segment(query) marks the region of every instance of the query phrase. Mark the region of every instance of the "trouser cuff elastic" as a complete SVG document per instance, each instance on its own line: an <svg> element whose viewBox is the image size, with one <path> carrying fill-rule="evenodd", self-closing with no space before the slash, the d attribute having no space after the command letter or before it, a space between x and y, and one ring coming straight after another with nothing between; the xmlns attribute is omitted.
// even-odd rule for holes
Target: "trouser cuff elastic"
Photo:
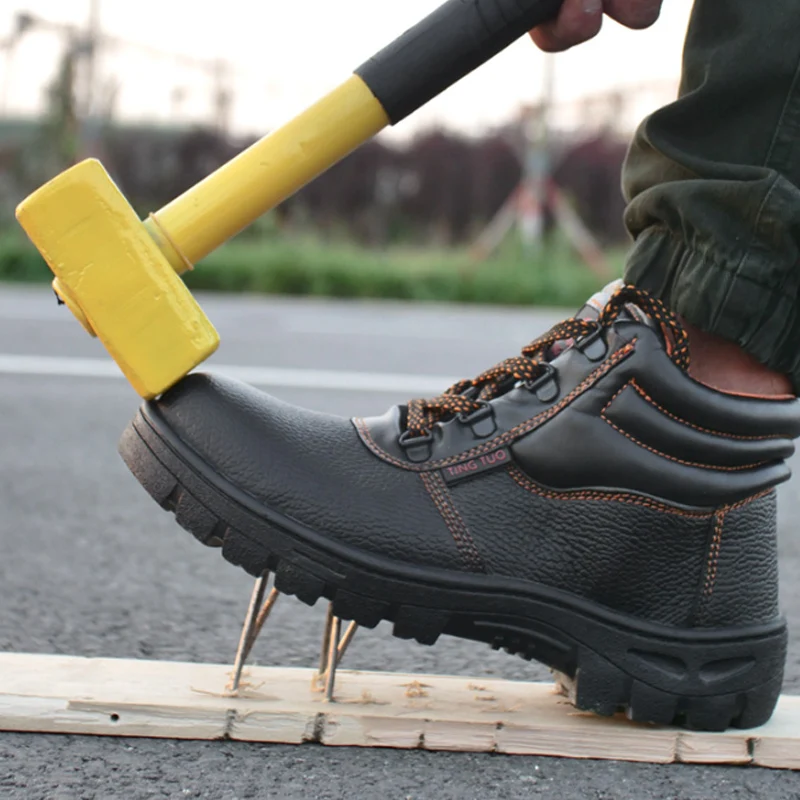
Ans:
<svg viewBox="0 0 800 800"><path fill-rule="evenodd" d="M672 310L700 329L737 343L758 360L772 369L790 376L796 392L800 392L800 352L790 344L800 340L800 317L793 298L754 279L752 273L743 275L739 264L712 260L709 254L697 251L666 228L653 227L639 236L631 252L626 266L625 279L661 299Z"/></svg>

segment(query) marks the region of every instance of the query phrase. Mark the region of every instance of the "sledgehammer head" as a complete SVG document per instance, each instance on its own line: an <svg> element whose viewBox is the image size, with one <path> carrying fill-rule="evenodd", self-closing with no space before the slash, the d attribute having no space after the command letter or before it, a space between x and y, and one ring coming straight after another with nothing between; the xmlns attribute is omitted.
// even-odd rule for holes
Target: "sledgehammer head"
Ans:
<svg viewBox="0 0 800 800"><path fill-rule="evenodd" d="M135 390L147 400L161 394L217 350L219 335L99 161L92 159L79 163L40 188L20 204L16 211L17 219L56 276L53 288L87 330L101 340Z"/></svg>

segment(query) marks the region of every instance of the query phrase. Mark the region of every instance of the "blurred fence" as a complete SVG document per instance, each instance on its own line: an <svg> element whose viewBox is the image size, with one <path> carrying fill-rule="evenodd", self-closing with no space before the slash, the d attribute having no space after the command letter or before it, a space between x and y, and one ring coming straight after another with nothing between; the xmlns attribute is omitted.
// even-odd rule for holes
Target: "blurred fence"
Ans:
<svg viewBox="0 0 800 800"><path fill-rule="evenodd" d="M42 114L35 118L0 118L0 228L12 225L14 205L35 187L81 157L99 156L140 214L158 209L251 143L231 135L228 120L237 92L235 72L216 62L183 63L178 55L164 54L75 26L52 23L19 13L14 34L6 44L8 78L14 48L36 36L50 36L54 42L52 79L45 92ZM405 142L379 136L327 172L275 210L279 224L299 229L310 227L323 235L338 235L372 247L398 243L457 245L473 240L507 202L530 167L532 141L527 130L531 109L521 109L519 118L498 129L476 136L434 129ZM550 125L546 156L550 174L601 246L623 242L620 172L634 119L668 99L675 87L653 84L628 87L587 99L549 105L545 111ZM170 74L180 69L208 72L211 113L188 121L181 106L186 97L180 82L170 89L170 122L134 125L117 117L115 100L122 85L120 74L105 70L108 80L98 85L93 61L101 44L105 53L120 60L136 52L140 66L170 58ZM129 64L124 73L126 82L144 79Z"/></svg>
<svg viewBox="0 0 800 800"><path fill-rule="evenodd" d="M444 131L433 131L404 144L377 139L363 146L284 203L277 211L280 222L296 227L312 226L321 233L344 235L369 246L401 242L451 245L465 242L493 217L522 179L524 163L512 137L503 132L470 138ZM234 140L207 129L176 130L116 125L91 134L92 154L99 156L134 206L143 214L168 202L239 152L250 142ZM584 136L561 137L551 161L554 180L570 196L590 230L605 244L620 241L624 234L621 224L623 205L620 187L620 171L626 148L625 140L606 131ZM0 216L9 222L16 202L37 185L67 165L62 148L55 144L46 122L5 122L0 123Z"/></svg>

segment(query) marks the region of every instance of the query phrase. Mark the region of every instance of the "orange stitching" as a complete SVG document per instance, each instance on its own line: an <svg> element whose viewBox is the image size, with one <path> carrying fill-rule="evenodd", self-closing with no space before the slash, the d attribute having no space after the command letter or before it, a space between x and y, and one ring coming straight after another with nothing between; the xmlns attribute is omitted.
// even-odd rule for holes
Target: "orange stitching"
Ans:
<svg viewBox="0 0 800 800"><path fill-rule="evenodd" d="M690 427L700 432L715 436L746 441L757 441L765 439L779 439L784 437L780 434L775 434L760 436L752 436L740 435L708 429L687 421L673 414L665 409L650 397L648 393L640 387L635 378L632 378L626 386L631 386L647 402L664 415L688 427Z"/></svg>
<svg viewBox="0 0 800 800"><path fill-rule="evenodd" d="M467 460L492 451L512 441L518 436L530 432L554 416L592 386L620 362L634 351L637 340L635 337L630 343L619 350L607 361L585 379L557 404L501 435L477 447L449 458L420 465L408 463L395 458L381 448L374 440L363 418L356 418L353 422L371 451L380 458L400 468L418 472L427 472Z"/></svg>
<svg viewBox="0 0 800 800"><path fill-rule="evenodd" d="M468 567L480 572L487 572L483 560L462 518L453 505L448 493L446 485L438 473L421 473L421 479L449 530L461 555Z"/></svg>
<svg viewBox="0 0 800 800"><path fill-rule="evenodd" d="M507 469L510 477L522 488L538 496L548 499L563 501L589 501L616 502L644 507L653 510L691 518L704 519L712 518L714 512L692 511L677 508L637 495L606 492L594 490L576 490L558 491L544 489L529 478L516 467L512 466Z"/></svg>
<svg viewBox="0 0 800 800"><path fill-rule="evenodd" d="M658 456L684 466L716 471L735 472L747 470L762 466L768 462L762 461L743 466L731 467L704 464L686 461L658 450L642 442L632 435L622 429L609 419L606 413L609 408L622 392L630 386L631 382L621 387L611 398L601 412L600 417L616 431L638 446Z"/></svg>
<svg viewBox="0 0 800 800"><path fill-rule="evenodd" d="M421 478L450 531L461 554L469 566L485 573L485 566L464 522L452 504L443 481L434 473L422 473Z"/></svg>
<svg viewBox="0 0 800 800"><path fill-rule="evenodd" d="M709 552L709 557L704 588L704 593L705 597L710 598L713 592L717 576L719 563L724 520L728 508L724 507L715 513L714 535L712 541Z"/></svg>
<svg viewBox="0 0 800 800"><path fill-rule="evenodd" d="M774 493L775 489L771 487L770 488L763 490L755 495L727 506L726 507L727 511L737 510L743 508L752 503Z"/></svg>
<svg viewBox="0 0 800 800"><path fill-rule="evenodd" d="M699 619L705 619L710 610L709 604L712 597L719 571L722 541L724 533L724 523L729 513L747 506L756 501L775 494L775 488L769 488L741 501L718 508L714 515L714 531L709 550L700 606L697 613Z"/></svg>
<svg viewBox="0 0 800 800"><path fill-rule="evenodd" d="M633 494L606 492L595 490L567 490L561 491L545 489L536 483L526 475L517 467L512 465L506 471L520 487L546 499L561 501L575 501L579 500L588 501L617 502L645 507L653 510L676 515L700 519L709 519L717 512L709 511L693 511L682 509L648 498ZM725 507L727 511L738 510L775 492L774 488L768 488L752 496Z"/></svg>
<svg viewBox="0 0 800 800"><path fill-rule="evenodd" d="M764 461L742 466L732 467L702 464L697 462L689 462L667 454L643 443L611 422L604 414L600 416L615 430L638 446L656 455L684 466L716 471L721 471L734 472L747 470L762 466L766 463Z"/></svg>

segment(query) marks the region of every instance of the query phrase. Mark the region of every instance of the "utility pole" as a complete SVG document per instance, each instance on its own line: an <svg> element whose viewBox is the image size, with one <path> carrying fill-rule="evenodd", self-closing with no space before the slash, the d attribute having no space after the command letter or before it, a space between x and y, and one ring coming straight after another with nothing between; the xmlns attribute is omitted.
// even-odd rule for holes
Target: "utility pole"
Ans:
<svg viewBox="0 0 800 800"><path fill-rule="evenodd" d="M100 16L100 8L101 0L89 0L89 12L85 44L84 79L84 86L82 115L85 121L90 119L95 110L97 57L101 39Z"/></svg>
<svg viewBox="0 0 800 800"><path fill-rule="evenodd" d="M76 46L76 67L80 67L76 82L76 123L78 134L78 145L80 157L88 157L97 154L97 139L100 134L97 128L98 120L97 64L101 43L100 14L100 0L89 0L88 15L85 29L77 31L74 35Z"/></svg>
<svg viewBox="0 0 800 800"><path fill-rule="evenodd" d="M527 250L539 251L544 247L545 231L545 213L548 205L549 195L548 189L550 177L550 116L555 94L555 57L551 54L544 54L544 82L541 102L537 107L532 119L526 121L523 130L525 146L524 167L527 201L520 209L521 219L519 220L523 243Z"/></svg>
<svg viewBox="0 0 800 800"><path fill-rule="evenodd" d="M229 66L223 59L217 59L211 67L213 82L213 127L221 137L227 136L230 126L230 116L233 99L233 93L230 88L229 81Z"/></svg>

